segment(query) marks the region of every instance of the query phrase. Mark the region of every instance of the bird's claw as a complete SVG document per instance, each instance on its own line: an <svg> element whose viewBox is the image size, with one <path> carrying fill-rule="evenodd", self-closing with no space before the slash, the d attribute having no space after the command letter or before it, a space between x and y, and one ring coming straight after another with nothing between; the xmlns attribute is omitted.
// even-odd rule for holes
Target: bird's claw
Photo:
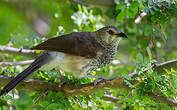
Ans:
<svg viewBox="0 0 177 110"><path fill-rule="evenodd" d="M101 83L107 80L106 78L99 78L101 79L94 80L93 85L94 83L95 88L99 82L100 83Z"/></svg>

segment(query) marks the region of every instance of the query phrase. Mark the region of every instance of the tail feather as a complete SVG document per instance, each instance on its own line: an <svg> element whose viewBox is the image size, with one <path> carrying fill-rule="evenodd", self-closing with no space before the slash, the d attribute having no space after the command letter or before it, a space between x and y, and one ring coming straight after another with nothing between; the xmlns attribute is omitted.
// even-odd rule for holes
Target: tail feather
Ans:
<svg viewBox="0 0 177 110"><path fill-rule="evenodd" d="M44 54L39 57L27 68L22 72L19 74L6 85L0 93L0 96L4 94L6 94L11 90L18 84L21 82L27 77L42 66L47 63L50 59L50 57L48 53L46 53Z"/></svg>

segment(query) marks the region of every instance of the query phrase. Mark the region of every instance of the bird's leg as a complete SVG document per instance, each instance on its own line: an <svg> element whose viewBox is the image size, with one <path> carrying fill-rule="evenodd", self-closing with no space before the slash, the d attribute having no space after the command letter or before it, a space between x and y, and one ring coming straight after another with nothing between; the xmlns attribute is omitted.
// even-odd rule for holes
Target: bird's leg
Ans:
<svg viewBox="0 0 177 110"><path fill-rule="evenodd" d="M97 84L103 82L107 80L107 79L103 77L101 78L96 79L98 80L94 80L93 85L94 83L95 88Z"/></svg>
<svg viewBox="0 0 177 110"><path fill-rule="evenodd" d="M57 70L58 74L59 72L60 80L64 80L64 76L62 72L59 70Z"/></svg>
<svg viewBox="0 0 177 110"><path fill-rule="evenodd" d="M59 73L61 82L60 82L58 87L61 87L64 83L68 82L64 79L64 77L63 73L59 70L56 71Z"/></svg>

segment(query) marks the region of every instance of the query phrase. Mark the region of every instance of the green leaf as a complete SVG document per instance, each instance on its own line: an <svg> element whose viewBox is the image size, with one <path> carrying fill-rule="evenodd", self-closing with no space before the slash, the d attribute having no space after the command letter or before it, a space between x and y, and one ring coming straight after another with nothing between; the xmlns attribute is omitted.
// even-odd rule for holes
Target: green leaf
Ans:
<svg viewBox="0 0 177 110"><path fill-rule="evenodd" d="M148 54L150 59L152 59L152 56L151 51L149 47L147 47L147 52Z"/></svg>
<svg viewBox="0 0 177 110"><path fill-rule="evenodd" d="M139 3L138 1L134 1L131 5L131 7L136 8L138 8L140 4Z"/></svg>
<svg viewBox="0 0 177 110"><path fill-rule="evenodd" d="M116 18L118 19L116 20L120 22L124 20L123 19L126 17L127 11L128 10L124 10L122 11L118 14Z"/></svg>
<svg viewBox="0 0 177 110"><path fill-rule="evenodd" d="M149 9L150 12L153 16L155 13L153 9Z"/></svg>
<svg viewBox="0 0 177 110"><path fill-rule="evenodd" d="M129 17L132 18L134 18L138 12L139 3L136 1L135 1L129 6L128 11L129 12L127 12Z"/></svg>
<svg viewBox="0 0 177 110"><path fill-rule="evenodd" d="M152 25L146 25L144 28L144 32L145 36L149 36L152 35L152 31L153 33L152 29L153 29Z"/></svg>
<svg viewBox="0 0 177 110"><path fill-rule="evenodd" d="M46 107L48 108L46 109L52 110L56 109L58 106L58 104L56 103L52 103Z"/></svg>
<svg viewBox="0 0 177 110"><path fill-rule="evenodd" d="M129 8L127 12L127 13L130 18L134 18L136 16L137 12L136 10Z"/></svg>
<svg viewBox="0 0 177 110"><path fill-rule="evenodd" d="M7 44L8 41L10 37L12 32L17 28L17 25L19 18L17 15L15 15L13 10L6 7L1 4L0 5L0 16L1 14L0 19L0 44L4 44L3 45Z"/></svg>
<svg viewBox="0 0 177 110"><path fill-rule="evenodd" d="M165 37L166 39L167 37L167 35L165 27L166 27L165 24L162 24L161 27L163 33Z"/></svg>
<svg viewBox="0 0 177 110"><path fill-rule="evenodd" d="M139 62L143 62L144 57L143 56L141 53L138 53L136 56L136 61Z"/></svg>
<svg viewBox="0 0 177 110"><path fill-rule="evenodd" d="M102 98L100 97L104 96L104 92L100 91L100 92L95 93L96 96Z"/></svg>
<svg viewBox="0 0 177 110"><path fill-rule="evenodd" d="M125 4L119 4L117 5L116 6L116 10L123 10L127 7L126 6Z"/></svg>

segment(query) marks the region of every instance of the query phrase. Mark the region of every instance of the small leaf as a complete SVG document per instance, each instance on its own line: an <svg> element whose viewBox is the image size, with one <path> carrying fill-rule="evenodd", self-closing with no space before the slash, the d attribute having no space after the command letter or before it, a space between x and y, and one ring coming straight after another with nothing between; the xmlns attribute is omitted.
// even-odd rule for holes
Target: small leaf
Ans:
<svg viewBox="0 0 177 110"><path fill-rule="evenodd" d="M131 5L130 7L134 8L134 9L138 8L140 4L136 1L134 1Z"/></svg>
<svg viewBox="0 0 177 110"><path fill-rule="evenodd" d="M116 6L116 10L120 10L118 9L122 10L126 8L126 5L124 4L119 4L117 5Z"/></svg>
<svg viewBox="0 0 177 110"><path fill-rule="evenodd" d="M164 70L165 70L167 74L171 74L171 71L167 69L164 68Z"/></svg>
<svg viewBox="0 0 177 110"><path fill-rule="evenodd" d="M146 25L144 28L144 35L147 36L152 35L152 31L153 27L150 25Z"/></svg>
<svg viewBox="0 0 177 110"><path fill-rule="evenodd" d="M139 52L136 56L136 61L139 62L143 62L144 58L142 54L140 53Z"/></svg>
<svg viewBox="0 0 177 110"><path fill-rule="evenodd" d="M162 24L161 27L163 33L165 37L166 38L167 38L167 34L165 30L165 26L166 28L165 24Z"/></svg>
<svg viewBox="0 0 177 110"><path fill-rule="evenodd" d="M177 72L172 68L171 68L171 72Z"/></svg>
<svg viewBox="0 0 177 110"><path fill-rule="evenodd" d="M78 9L81 13L82 11L81 5L78 5Z"/></svg>
<svg viewBox="0 0 177 110"><path fill-rule="evenodd" d="M102 98L100 97L104 96L104 92L98 92L94 94L97 95L95 96Z"/></svg>
<svg viewBox="0 0 177 110"><path fill-rule="evenodd" d="M58 106L58 104L56 103L52 103L46 107L48 108L46 109L52 110L56 109Z"/></svg>
<svg viewBox="0 0 177 110"><path fill-rule="evenodd" d="M154 9L149 9L150 13L153 15L156 13L152 10Z"/></svg>
<svg viewBox="0 0 177 110"><path fill-rule="evenodd" d="M151 61L152 57L151 51L149 47L147 47L147 51L150 59Z"/></svg>
<svg viewBox="0 0 177 110"><path fill-rule="evenodd" d="M117 16L117 21L120 21L118 22L124 21L122 20L126 17L127 11L128 10L123 10L125 11L121 11Z"/></svg>

